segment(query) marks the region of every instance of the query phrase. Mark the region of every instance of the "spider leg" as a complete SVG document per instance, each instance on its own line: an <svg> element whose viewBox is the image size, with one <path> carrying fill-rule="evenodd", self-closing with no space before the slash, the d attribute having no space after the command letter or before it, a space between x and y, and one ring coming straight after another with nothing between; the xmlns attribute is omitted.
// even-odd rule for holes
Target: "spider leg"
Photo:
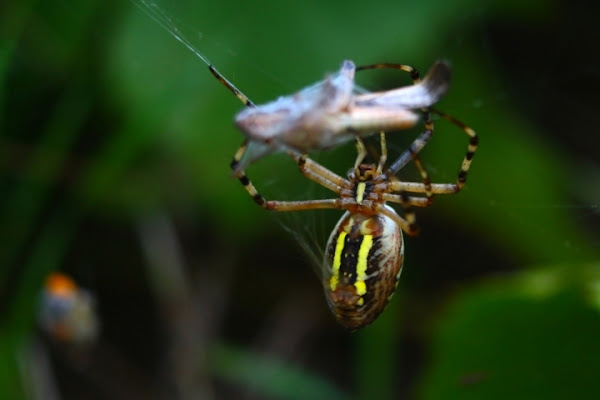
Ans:
<svg viewBox="0 0 600 400"><path fill-rule="evenodd" d="M477 149L479 140L475 131L464 123L449 115L435 109L431 109L431 111L455 125L465 132L469 137L469 141L468 148L460 168L456 185L458 191L463 188L466 182L466 177L474 155Z"/></svg>
<svg viewBox="0 0 600 400"><path fill-rule="evenodd" d="M372 69L396 69L404 71L409 73L414 84L419 83L420 81L420 75L417 69L408 65L403 64L389 63L378 63L374 64L356 67L355 71L360 71Z"/></svg>
<svg viewBox="0 0 600 400"><path fill-rule="evenodd" d="M431 205L431 201L427 197L409 196L406 191L404 195L398 194L386 193L382 195L383 200L387 202L392 202L401 204L402 206L406 206L427 207Z"/></svg>
<svg viewBox="0 0 600 400"><path fill-rule="evenodd" d="M419 153L433 136L434 129L434 125L431 120L429 110L423 111L425 118L425 129L411 144L408 149L403 152L386 171L386 175L390 178L394 175L401 169L414 159L414 155Z"/></svg>
<svg viewBox="0 0 600 400"><path fill-rule="evenodd" d="M382 175L384 167L387 160L387 146L385 132L380 132L380 141L381 153L379 157L378 167L377 168L377 173Z"/></svg>
<svg viewBox="0 0 600 400"><path fill-rule="evenodd" d="M364 139L358 135L357 140L361 139L364 146L365 156L360 155L357 158L354 169L357 171L357 167L362 163L367 154L371 156L374 160L378 160L378 163L376 173L377 175L381 175L387 161L386 133L383 131L379 131L380 141L380 150L375 150L374 146L370 143L364 143ZM359 144L357 142L357 150L360 152Z"/></svg>
<svg viewBox="0 0 600 400"><path fill-rule="evenodd" d="M421 177L422 182L404 182L397 180L392 180L389 176L389 170L386 176L387 186L387 191L382 194L383 200L401 204L404 208L406 213L407 206L429 207L432 203L433 197L433 191L431 182L429 176L420 159L418 153L427 141L420 141L416 140L404 153L410 155L418 170ZM412 185L417 185L421 190L417 193L424 193L426 197L410 196L406 193L410 191ZM390 193L391 192L400 192L400 194ZM430 131L434 130L432 125ZM382 151L384 150L382 144Z"/></svg>
<svg viewBox="0 0 600 400"><path fill-rule="evenodd" d="M355 173L358 174L358 169L364 160L367 154L367 150L363 140L360 136L356 136L356 141L357 157L355 161L354 168Z"/></svg>
<svg viewBox="0 0 600 400"><path fill-rule="evenodd" d="M258 205L264 208L267 208L267 202L265 198L259 193L253 184L247 176L243 169L238 170L239 163L246 151L248 146L248 139L246 139L238 149L234 155L233 159L230 165L231 171L232 169L234 175L240 182L248 193Z"/></svg>
<svg viewBox="0 0 600 400"><path fill-rule="evenodd" d="M415 236L419 234L419 229L416 223L416 219L415 214L411 207L408 206L404 207L405 214L404 218L399 215L391 209L386 207L382 204L378 204L375 208L375 212L386 216L390 218L395 221L402 230L406 233L411 236ZM408 204L409 200L405 197L403 204Z"/></svg>
<svg viewBox="0 0 600 400"><path fill-rule="evenodd" d="M266 209L279 212L292 211L310 210L319 209L338 209L342 208L340 204L340 198L334 199L313 200L297 201L266 201Z"/></svg>
<svg viewBox="0 0 600 400"><path fill-rule="evenodd" d="M427 193L428 190L430 190L432 194L452 194L457 192L457 185L449 183L431 183L429 186L421 182L412 182L394 181L389 184L391 191L398 192L406 191L412 193Z"/></svg>
<svg viewBox="0 0 600 400"><path fill-rule="evenodd" d="M288 151L287 154L296 162L301 173L306 177L336 193L341 193L342 189L351 188L350 182L318 163L310 159L306 154L302 155L293 151Z"/></svg>
<svg viewBox="0 0 600 400"><path fill-rule="evenodd" d="M241 160L248 148L249 140L246 138L235 153L232 161L230 167L234 175L244 187L249 194L258 205L264 208L268 208L267 201L257 190L246 174L243 169L238 169ZM228 89L247 107L255 107L254 103L219 72L218 72L214 66L209 65L209 70L214 77L224 86Z"/></svg>
<svg viewBox="0 0 600 400"><path fill-rule="evenodd" d="M468 148L460 168L456 183L431 183L429 189L434 194L449 194L458 192L465 186L467 174L478 146L478 137L476 133L473 129L451 116L435 109L431 109L431 112L439 115L453 124L457 126L469 136L469 141ZM433 132L433 124L429 135L426 129L396 161L388 171L388 173L399 170L409 162L411 157L422 149L431 137ZM393 191L406 191L416 193L427 193L428 189L427 185L421 183L396 181L389 184Z"/></svg>
<svg viewBox="0 0 600 400"><path fill-rule="evenodd" d="M422 206L427 206L431 205L433 199L432 186L429 176L416 152L411 152L412 159L416 166L420 174L424 190L425 196L425 204Z"/></svg>
<svg viewBox="0 0 600 400"><path fill-rule="evenodd" d="M259 206L268 210L285 211L331 208L340 208L339 199L321 200L293 201L268 201L259 192L247 176L244 170L237 170L237 166L247 149L248 143L247 138L235 153L231 166L234 174L242 184L247 192ZM308 178L334 192L341 194L350 189L351 185L348 181L339 176L328 169L313 161L306 155L301 155L297 152L289 151L288 155L296 161L301 172Z"/></svg>
<svg viewBox="0 0 600 400"><path fill-rule="evenodd" d="M209 65L209 70L216 79L223 85L227 88L245 105L249 107L255 107L255 104L245 95L220 73L216 69L213 65Z"/></svg>

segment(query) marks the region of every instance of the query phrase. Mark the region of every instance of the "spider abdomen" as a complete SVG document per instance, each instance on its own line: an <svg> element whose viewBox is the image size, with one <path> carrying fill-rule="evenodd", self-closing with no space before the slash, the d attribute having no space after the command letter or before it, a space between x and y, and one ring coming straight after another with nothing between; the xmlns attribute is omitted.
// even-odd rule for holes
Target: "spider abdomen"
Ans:
<svg viewBox="0 0 600 400"><path fill-rule="evenodd" d="M373 322L384 309L395 290L400 276L404 255L402 231L392 219L381 214L371 216L347 212L340 220L334 229L328 241L325 257L326 273L324 279L324 285L328 304L339 323L351 330L361 328Z"/></svg>

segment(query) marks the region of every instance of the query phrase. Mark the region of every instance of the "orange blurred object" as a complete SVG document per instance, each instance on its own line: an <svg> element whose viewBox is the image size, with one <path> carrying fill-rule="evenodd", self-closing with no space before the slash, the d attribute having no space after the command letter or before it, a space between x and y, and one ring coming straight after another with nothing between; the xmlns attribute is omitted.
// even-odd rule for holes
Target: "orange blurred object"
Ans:
<svg viewBox="0 0 600 400"><path fill-rule="evenodd" d="M89 344L97 338L99 331L99 324L95 306L95 299L88 291L79 287L69 276L59 273L52 273L47 277L42 295L41 306L39 317L41 328L54 340L65 343Z"/></svg>

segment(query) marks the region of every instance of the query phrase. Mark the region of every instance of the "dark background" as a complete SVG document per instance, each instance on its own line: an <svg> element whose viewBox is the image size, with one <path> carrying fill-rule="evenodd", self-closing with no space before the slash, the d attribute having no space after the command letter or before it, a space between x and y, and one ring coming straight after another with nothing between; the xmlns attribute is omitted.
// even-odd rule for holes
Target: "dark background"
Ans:
<svg viewBox="0 0 600 400"><path fill-rule="evenodd" d="M334 322L310 265L311 254L318 255L341 212L331 211L274 215L257 207L230 173L229 161L243 138L231 123L241 104L211 76L204 64L138 7L143 2L90 1L9 2L0 6L1 53L0 127L0 398L10 398L121 399L138 398L417 399L596 398L600 392L600 315L599 231L600 179L598 113L600 84L598 4L592 2L526 1L314 2L160 2L159 8L221 72L257 104L316 82L348 58L360 65L381 62L407 63L425 72L437 58L451 61L454 81L439 108L472 126L481 137L466 189L456 196L438 196L433 206L417 213L422 232L417 238L406 238L406 261L399 289L385 313L371 326L351 335ZM91 344L58 343L36 328L36 316L45 275L53 271L64 271L95 295L101 327L99 339ZM267 198L302 199L328 196L303 178L289 159L280 154L257 162L247 172ZM454 181L468 138L454 126L439 120L435 137L420 155L435 183ZM359 73L357 82L375 91L408 84L410 79L398 71ZM355 148L350 144L314 157L342 175L354 162ZM418 130L388 135L392 160L418 134ZM404 179L416 179L412 165L399 175Z"/></svg>

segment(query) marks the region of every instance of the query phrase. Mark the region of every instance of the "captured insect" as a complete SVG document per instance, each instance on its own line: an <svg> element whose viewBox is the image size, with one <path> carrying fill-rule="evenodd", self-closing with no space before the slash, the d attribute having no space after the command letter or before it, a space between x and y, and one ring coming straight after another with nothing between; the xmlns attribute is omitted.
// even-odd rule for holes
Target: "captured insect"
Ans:
<svg viewBox="0 0 600 400"><path fill-rule="evenodd" d="M367 154L361 131L354 133L357 143L358 154L353 168L346 179L313 161L305 154L284 144L285 151L297 164L301 173L309 179L336 193L339 197L330 199L293 201L268 201L259 193L238 164L245 150L247 139L235 155L231 166L246 190L258 205L268 210L281 211L294 211L320 209L338 209L346 211L333 230L327 243L322 268L323 272L322 281L329 306L338 322L350 330L361 328L373 322L384 309L395 290L400 276L404 257L403 231L410 235L416 235L418 231L413 208L431 206L433 194L447 194L460 192L466 181L466 177L478 144L478 137L472 129L449 115L427 107L427 100L421 104L426 128L412 143L389 167L384 166L387 160L386 134L382 131L388 120L383 119L376 124L380 109L388 107L386 111L411 112L401 106L405 93L417 93L427 86L427 80L434 76L438 68L445 70L444 75L449 77L449 69L446 64L437 63L424 81L420 81L419 74L414 68L401 64L377 64L360 67L356 70L384 68L400 69L409 72L417 89L410 91L409 87L383 92L352 95L353 104L360 104L362 111L368 113L371 106L374 112L369 117L370 130L380 128L381 153L377 164L362 163ZM434 124L429 116L433 112L461 128L469 137L468 149L461 165L456 183L432 183L418 156L433 134ZM402 182L395 175L412 160L418 168L422 182ZM217 78L251 109L255 107L252 102L211 67ZM387 202L399 204L403 210L403 216L399 215ZM328 136L314 132L318 143L326 142ZM281 137L276 132L272 136L275 140ZM278 120L280 116L275 114L274 119ZM431 100L435 97L424 97Z"/></svg>
<svg viewBox="0 0 600 400"><path fill-rule="evenodd" d="M284 96L267 104L255 106L248 102L247 98L211 66L210 72L249 106L236 115L235 124L246 136L249 140L261 147L251 159L235 167L238 171L259 158L276 151L294 150L302 153L331 148L360 136L362 137L381 131L406 129L414 126L420 115L410 111L430 106L438 102L446 93L450 82L450 68L445 62L437 62L422 81L416 80L413 85L375 93L355 94L358 88L354 85L355 65L352 61L347 60L342 63L340 71L317 83L288 96ZM412 73L412 67L401 65L396 66Z"/></svg>

